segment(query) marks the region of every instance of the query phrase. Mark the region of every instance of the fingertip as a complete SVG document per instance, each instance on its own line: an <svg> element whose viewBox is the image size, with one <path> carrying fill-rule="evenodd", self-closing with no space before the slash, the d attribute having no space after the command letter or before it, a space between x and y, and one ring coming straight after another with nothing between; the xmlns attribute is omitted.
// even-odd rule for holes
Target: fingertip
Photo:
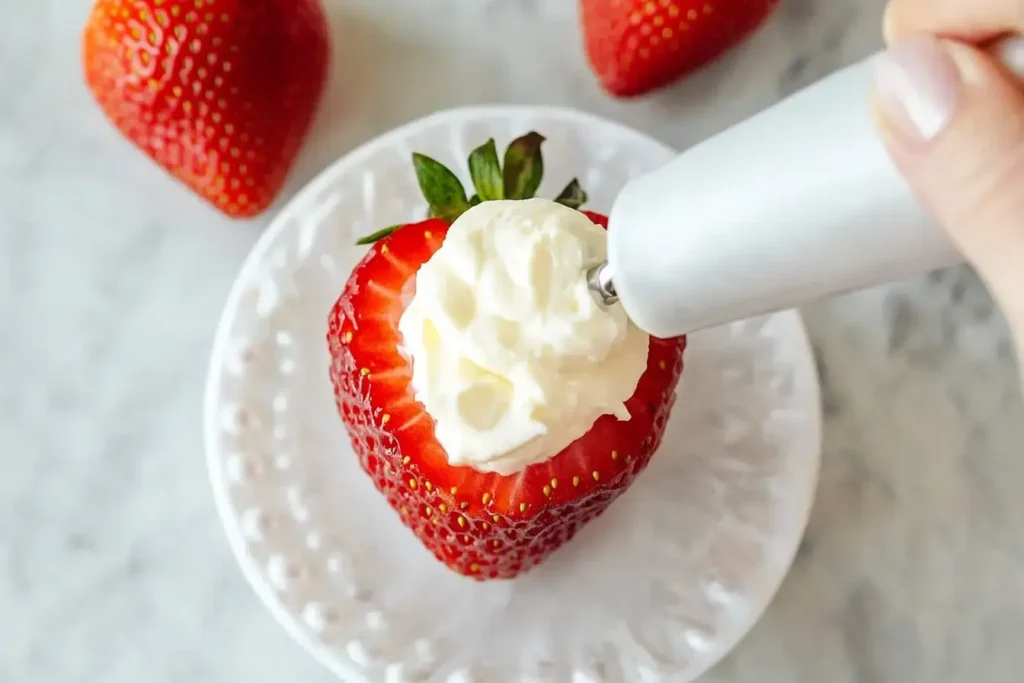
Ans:
<svg viewBox="0 0 1024 683"><path fill-rule="evenodd" d="M960 100L961 90L958 70L946 43L935 38L921 35L909 40L900 41L878 56L874 63L874 85L873 92L874 114L883 121L883 129L906 140L924 144L938 137L953 120Z"/></svg>

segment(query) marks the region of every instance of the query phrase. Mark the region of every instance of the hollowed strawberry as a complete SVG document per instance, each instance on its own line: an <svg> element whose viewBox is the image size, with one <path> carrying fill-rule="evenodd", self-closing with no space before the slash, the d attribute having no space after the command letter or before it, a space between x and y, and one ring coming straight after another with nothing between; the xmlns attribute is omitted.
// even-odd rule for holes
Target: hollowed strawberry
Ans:
<svg viewBox="0 0 1024 683"><path fill-rule="evenodd" d="M328 341L336 403L362 467L408 527L439 560L455 571L480 580L514 577L535 566L574 536L581 526L603 512L646 467L660 443L683 366L684 339L650 339L647 366L626 406L631 417L625 422L607 414L597 420L587 433L547 460L510 475L483 472L468 466L451 466L434 433L434 421L414 395L410 362L399 352L399 320L413 292L416 271L441 247L451 222L474 203L496 199L528 199L536 194L543 170L540 135L532 132L511 143L500 167L493 139L473 152L469 162L476 195L468 199L460 182L448 169L428 157L414 155L417 177L430 205L431 219L385 229L361 241L373 245L354 270L329 316ZM556 200L578 210L587 197L574 179ZM607 228L605 216L584 212L594 222Z"/></svg>

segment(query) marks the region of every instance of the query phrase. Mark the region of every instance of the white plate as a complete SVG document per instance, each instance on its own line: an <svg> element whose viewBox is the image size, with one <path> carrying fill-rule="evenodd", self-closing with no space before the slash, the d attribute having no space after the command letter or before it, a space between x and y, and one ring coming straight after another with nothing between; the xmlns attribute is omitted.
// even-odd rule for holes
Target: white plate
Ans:
<svg viewBox="0 0 1024 683"><path fill-rule="evenodd" d="M588 208L605 211L627 179L659 167L674 155L668 147L623 126L577 112L534 107L489 107L443 112L400 128L354 151L321 174L276 219L249 256L228 300L216 338L205 396L205 439L214 493L233 550L248 580L281 623L322 662L347 682L410 681L461 683L692 681L724 655L758 619L787 572L805 528L819 467L821 414L815 364L800 318L794 311L692 335L677 404L663 444L646 472L611 508L539 568L515 581L478 583L448 572L408 532L359 468L333 404L324 334L329 309L364 249L352 246L356 237L425 212L410 165L412 150L436 156L466 178L465 158L472 148L493 136L500 146L530 129L546 135L544 196L552 196L574 175L592 196Z"/></svg>

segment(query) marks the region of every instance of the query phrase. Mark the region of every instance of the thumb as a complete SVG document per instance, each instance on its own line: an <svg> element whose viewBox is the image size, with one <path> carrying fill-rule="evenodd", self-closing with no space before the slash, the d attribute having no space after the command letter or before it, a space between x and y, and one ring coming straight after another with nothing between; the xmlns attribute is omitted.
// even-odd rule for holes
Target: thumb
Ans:
<svg viewBox="0 0 1024 683"><path fill-rule="evenodd" d="M883 138L894 160L926 208L949 233L964 255L976 268L1019 331L1024 329L1024 93L1012 75L984 52L960 43L919 35L896 44L878 59L873 105Z"/></svg>

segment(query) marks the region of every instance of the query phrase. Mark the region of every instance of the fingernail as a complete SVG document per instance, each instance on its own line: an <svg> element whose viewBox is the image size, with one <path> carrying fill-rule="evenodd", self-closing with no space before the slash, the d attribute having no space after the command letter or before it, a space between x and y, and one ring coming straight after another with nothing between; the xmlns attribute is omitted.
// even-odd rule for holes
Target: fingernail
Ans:
<svg viewBox="0 0 1024 683"><path fill-rule="evenodd" d="M1024 80L1024 39L1017 37L1003 39L997 43L993 50L998 57L1000 62L1019 80Z"/></svg>
<svg viewBox="0 0 1024 683"><path fill-rule="evenodd" d="M937 38L917 36L892 46L878 57L875 66L875 96L887 122L909 138L928 141L938 136L953 119L960 96L961 84L958 70L947 50Z"/></svg>

